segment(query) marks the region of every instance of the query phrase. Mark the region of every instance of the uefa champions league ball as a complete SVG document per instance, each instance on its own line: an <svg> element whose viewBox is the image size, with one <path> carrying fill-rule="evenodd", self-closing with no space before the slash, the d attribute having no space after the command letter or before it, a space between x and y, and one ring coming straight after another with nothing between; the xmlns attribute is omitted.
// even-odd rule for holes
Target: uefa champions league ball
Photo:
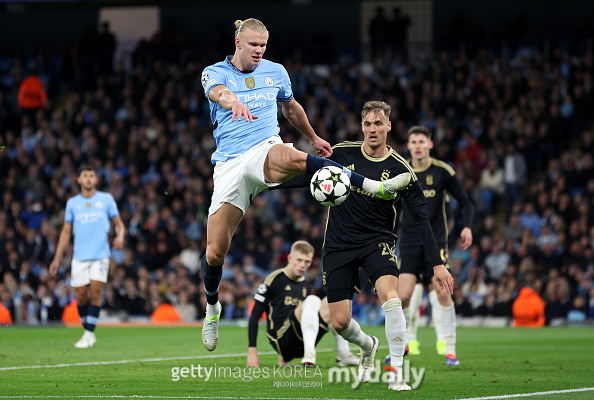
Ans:
<svg viewBox="0 0 594 400"><path fill-rule="evenodd" d="M335 166L326 166L319 169L313 176L310 183L310 189L313 196L319 203L325 206L332 206L339 205L345 201L350 192L350 180L347 174L342 169Z"/></svg>

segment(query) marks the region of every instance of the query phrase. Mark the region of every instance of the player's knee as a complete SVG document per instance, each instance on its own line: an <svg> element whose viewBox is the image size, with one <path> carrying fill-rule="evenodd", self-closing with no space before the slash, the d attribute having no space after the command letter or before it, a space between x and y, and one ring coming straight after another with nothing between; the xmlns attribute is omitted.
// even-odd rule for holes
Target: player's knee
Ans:
<svg viewBox="0 0 594 400"><path fill-rule="evenodd" d="M348 328L350 324L350 318L344 317L338 317L332 319L332 325L334 329L337 333L340 333Z"/></svg>
<svg viewBox="0 0 594 400"><path fill-rule="evenodd" d="M207 263L211 266L218 266L223 264L226 254L222 250L214 248L213 246L208 246L206 252L206 259Z"/></svg>
<svg viewBox="0 0 594 400"><path fill-rule="evenodd" d="M399 296L399 297L404 308L405 304L408 306L412 293L407 291L400 291Z"/></svg>
<svg viewBox="0 0 594 400"><path fill-rule="evenodd" d="M309 310L307 311L319 312L321 307L321 300L318 296L312 295L308 295L304 300L302 305L303 309L307 308Z"/></svg>

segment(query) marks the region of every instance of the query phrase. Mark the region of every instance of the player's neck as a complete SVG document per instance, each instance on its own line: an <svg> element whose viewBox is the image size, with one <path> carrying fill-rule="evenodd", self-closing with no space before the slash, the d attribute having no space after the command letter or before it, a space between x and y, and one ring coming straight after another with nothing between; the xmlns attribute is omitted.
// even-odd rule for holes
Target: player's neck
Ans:
<svg viewBox="0 0 594 400"><path fill-rule="evenodd" d="M416 169L422 169L428 167L430 163L431 158L429 157L424 157L426 158L417 159L413 158L412 161L412 167Z"/></svg>
<svg viewBox="0 0 594 400"><path fill-rule="evenodd" d="M379 146L375 148L373 148L366 143L363 144L363 149L367 155L373 158L380 158L385 156L389 151L388 147L385 145Z"/></svg>
<svg viewBox="0 0 594 400"><path fill-rule="evenodd" d="M81 188L81 195L86 198L89 198L93 196L96 192L96 188L90 189L92 190L86 190L88 189Z"/></svg>
<svg viewBox="0 0 594 400"><path fill-rule="evenodd" d="M285 267L283 270L286 276L290 278L292 280L297 280L298 276L292 274L289 268Z"/></svg>
<svg viewBox="0 0 594 400"><path fill-rule="evenodd" d="M244 72L252 72L255 68L255 66L251 69L243 64L240 57L236 55L234 55L231 59L230 61L239 71Z"/></svg>

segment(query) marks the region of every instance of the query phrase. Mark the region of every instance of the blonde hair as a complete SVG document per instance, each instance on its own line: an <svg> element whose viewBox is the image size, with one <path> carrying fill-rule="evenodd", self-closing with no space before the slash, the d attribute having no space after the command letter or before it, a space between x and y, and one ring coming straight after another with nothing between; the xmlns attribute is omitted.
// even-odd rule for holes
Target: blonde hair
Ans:
<svg viewBox="0 0 594 400"><path fill-rule="evenodd" d="M265 25L260 21L254 18L250 18L245 20L237 20L233 23L236 29L235 32L235 38L237 38L240 32L244 29L250 29L255 32L257 32L269 34L269 33Z"/></svg>
<svg viewBox="0 0 594 400"><path fill-rule="evenodd" d="M293 253L298 252L307 255L313 254L314 253L314 249L312 245L308 242L304 240L298 240L292 244L290 253Z"/></svg>
<svg viewBox="0 0 594 400"><path fill-rule="evenodd" d="M362 121L367 115L372 112L376 111L382 112L386 118L388 122L390 117L391 111L391 106L383 101L369 101L364 104L361 114Z"/></svg>

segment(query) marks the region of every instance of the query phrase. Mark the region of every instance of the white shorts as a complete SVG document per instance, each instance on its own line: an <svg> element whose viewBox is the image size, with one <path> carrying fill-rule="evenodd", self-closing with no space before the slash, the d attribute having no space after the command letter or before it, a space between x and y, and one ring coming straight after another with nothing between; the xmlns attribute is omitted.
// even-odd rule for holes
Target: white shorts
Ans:
<svg viewBox="0 0 594 400"><path fill-rule="evenodd" d="M274 136L258 144L243 154L235 158L222 162L217 162L214 169L213 179L214 183L214 190L209 211L209 216L215 213L225 202L233 205L240 209L244 214L252 200L256 195L269 187L277 186L280 183L272 183L267 180L264 173L264 164L269 151L274 145L283 143L279 136ZM287 146L292 146L292 143L288 143Z"/></svg>
<svg viewBox="0 0 594 400"><path fill-rule="evenodd" d="M83 261L80 261L73 259L71 263L71 287L80 287L89 285L91 280L105 283L107 282L110 260L109 258L103 258L103 259Z"/></svg>

